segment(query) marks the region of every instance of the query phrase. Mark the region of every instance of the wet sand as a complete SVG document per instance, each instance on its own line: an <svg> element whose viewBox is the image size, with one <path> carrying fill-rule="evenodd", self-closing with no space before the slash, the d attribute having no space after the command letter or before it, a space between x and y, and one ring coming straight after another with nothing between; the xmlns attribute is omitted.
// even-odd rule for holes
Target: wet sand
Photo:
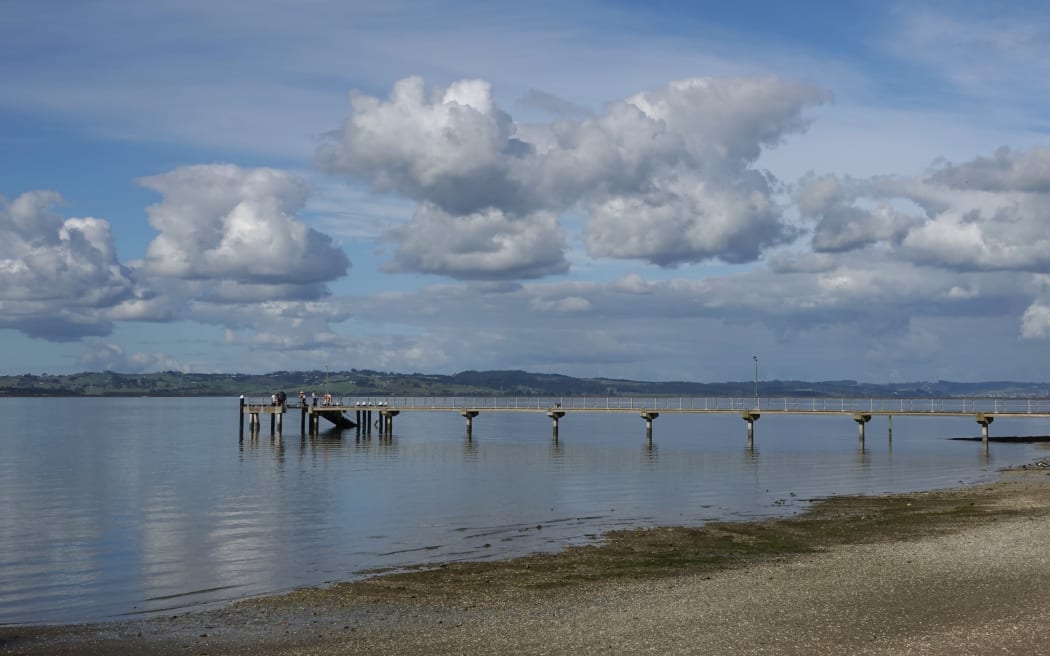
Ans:
<svg viewBox="0 0 1050 656"><path fill-rule="evenodd" d="M96 655L101 654L573 654L611 653L722 654L1050 654L1046 631L1050 617L1050 475L1043 469L1006 473L994 484L927 493L827 500L800 517L745 524L715 524L697 529L659 528L612 534L604 545L495 563L452 564L418 572L243 601L219 609L97 625L0 627L0 654Z"/></svg>

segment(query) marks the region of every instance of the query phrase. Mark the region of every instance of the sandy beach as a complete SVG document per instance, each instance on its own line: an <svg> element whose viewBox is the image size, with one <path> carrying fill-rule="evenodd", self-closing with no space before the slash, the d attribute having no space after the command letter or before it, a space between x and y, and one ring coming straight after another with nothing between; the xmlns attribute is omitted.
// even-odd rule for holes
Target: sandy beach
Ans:
<svg viewBox="0 0 1050 656"><path fill-rule="evenodd" d="M696 529L658 528L614 534L602 545L496 563L462 563L342 585L242 601L223 608L96 625L0 627L0 654L546 654L982 654L1050 654L1046 633L1050 611L1050 478L1042 469L1004 473L996 483L947 491L821 501L800 517L745 524L715 524Z"/></svg>

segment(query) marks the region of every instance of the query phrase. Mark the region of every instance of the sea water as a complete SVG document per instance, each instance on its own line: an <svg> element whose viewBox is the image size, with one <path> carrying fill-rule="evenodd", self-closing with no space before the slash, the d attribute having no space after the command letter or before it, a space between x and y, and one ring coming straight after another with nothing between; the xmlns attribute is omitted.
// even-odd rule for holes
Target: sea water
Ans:
<svg viewBox="0 0 1050 656"><path fill-rule="evenodd" d="M3 399L0 409L0 624L85 622L182 611L240 598L360 578L371 573L445 561L498 559L596 541L608 530L670 524L699 525L711 520L746 520L801 512L816 497L934 489L989 480L1002 468L1027 463L1047 454L1040 444L982 444L947 439L980 434L974 418L894 417L891 430L885 417L872 419L862 444L850 416L763 416L755 425L754 449L747 448L746 424L734 415L662 415L654 421L652 443L645 439L644 420L633 414L571 414L562 419L557 440L544 413L481 413L467 436L464 419L455 413L405 412L395 418L392 436L360 435L354 429L301 435L298 410L287 413L282 434L271 436L267 419L258 434L240 433L237 398ZM992 435L1048 433L1050 420L996 419Z"/></svg>

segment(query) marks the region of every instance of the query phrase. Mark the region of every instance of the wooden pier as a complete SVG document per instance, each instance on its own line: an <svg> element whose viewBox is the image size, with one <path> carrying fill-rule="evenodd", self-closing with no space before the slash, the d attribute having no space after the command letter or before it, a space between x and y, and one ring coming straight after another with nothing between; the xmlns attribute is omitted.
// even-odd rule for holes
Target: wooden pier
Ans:
<svg viewBox="0 0 1050 656"><path fill-rule="evenodd" d="M857 424L859 440L864 441L866 424L875 416L887 416L891 423L894 416L923 417L972 417L981 427L982 441L987 445L991 425L997 417L1050 418L1050 398L843 398L787 397L768 398L740 397L424 397L344 397L318 402L317 398L304 399L299 403L280 405L269 402L248 400L240 398L240 423L243 436L245 415L249 417L249 429L254 432L260 429L261 417L269 415L271 433L281 432L284 414L299 411L301 433L318 433L322 419L339 428L353 428L370 433L374 426L381 435L392 435L394 418L403 412L456 412L465 418L467 437L471 434L474 420L483 413L497 412L542 413L551 419L554 439L558 437L559 421L573 413L610 413L633 414L644 420L646 439L652 441L654 421L662 414L735 414L746 422L748 446L753 444L755 423L762 415L835 415L849 418Z"/></svg>
<svg viewBox="0 0 1050 656"><path fill-rule="evenodd" d="M356 428L361 432L371 433L373 425L373 411L376 416L375 426L382 436L392 432L393 418L399 414L399 410L378 403L366 405L361 402L350 405L338 402L318 402L317 398L302 400L296 403L280 403L248 400L243 395L240 399L240 432L243 437L246 415L248 419L249 432L258 432L261 428L263 417L268 416L271 434L283 432L284 415L298 412L300 423L300 432L305 434L308 429L311 434L319 432L322 418L339 429Z"/></svg>

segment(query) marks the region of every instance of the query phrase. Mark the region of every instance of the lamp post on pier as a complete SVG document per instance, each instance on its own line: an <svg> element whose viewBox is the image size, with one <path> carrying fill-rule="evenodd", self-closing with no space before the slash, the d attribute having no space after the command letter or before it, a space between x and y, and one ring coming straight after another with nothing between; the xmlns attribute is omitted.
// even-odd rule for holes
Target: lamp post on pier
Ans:
<svg viewBox="0 0 1050 656"><path fill-rule="evenodd" d="M753 355L753 359L755 364L755 373L754 380L756 409L759 404L759 397L758 374L758 367L759 359L757 355Z"/></svg>

